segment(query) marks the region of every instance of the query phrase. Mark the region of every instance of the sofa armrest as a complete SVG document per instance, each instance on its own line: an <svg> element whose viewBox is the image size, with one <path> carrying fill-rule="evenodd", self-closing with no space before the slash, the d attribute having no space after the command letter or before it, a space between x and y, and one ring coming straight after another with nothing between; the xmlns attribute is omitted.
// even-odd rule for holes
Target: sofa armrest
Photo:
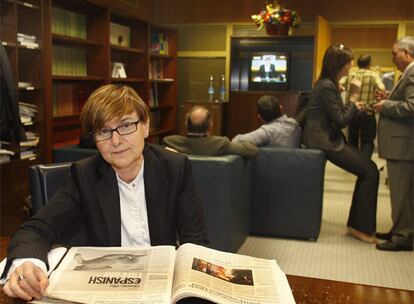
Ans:
<svg viewBox="0 0 414 304"><path fill-rule="evenodd" d="M252 165L252 180L251 233L268 235L316 240L319 234L322 217L322 209L325 167L326 161L325 155L321 150L268 147L262 147Z"/></svg>
<svg viewBox="0 0 414 304"><path fill-rule="evenodd" d="M225 251L236 252L245 240L249 233L250 217L249 213L250 203L250 161L245 160L239 156L231 155L212 157L189 155L192 167L194 181L199 191L203 205L207 229L210 240L210 247L216 249Z"/></svg>

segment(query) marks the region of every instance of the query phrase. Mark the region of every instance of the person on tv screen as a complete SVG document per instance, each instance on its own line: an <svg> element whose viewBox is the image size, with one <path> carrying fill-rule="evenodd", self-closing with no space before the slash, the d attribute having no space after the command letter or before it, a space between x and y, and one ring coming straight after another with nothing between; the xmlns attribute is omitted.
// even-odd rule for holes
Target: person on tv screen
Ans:
<svg viewBox="0 0 414 304"><path fill-rule="evenodd" d="M278 74L277 74L274 62L275 56L270 55L268 56L263 56L263 60L264 62L261 66L260 64L259 71L260 77L263 79L269 80L275 78L277 78Z"/></svg>
<svg viewBox="0 0 414 304"><path fill-rule="evenodd" d="M254 82L286 82L286 74L280 69L283 68L283 60L278 60L277 55L262 55L259 59L253 58L253 61L258 60L257 64L259 65L258 70L256 64L256 71L257 71L254 75ZM284 58L279 58L282 59Z"/></svg>

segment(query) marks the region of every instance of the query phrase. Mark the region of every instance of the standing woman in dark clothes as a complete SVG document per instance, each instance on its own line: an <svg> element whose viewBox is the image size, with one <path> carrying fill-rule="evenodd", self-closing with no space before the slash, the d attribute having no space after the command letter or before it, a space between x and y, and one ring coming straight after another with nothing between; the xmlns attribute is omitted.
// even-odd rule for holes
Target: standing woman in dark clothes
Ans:
<svg viewBox="0 0 414 304"><path fill-rule="evenodd" d="M377 197L379 181L379 172L374 162L366 158L353 146L347 143L341 129L347 126L358 113L364 110L363 102L358 102L360 86L360 82L356 80L351 83L351 90L349 102L344 104L341 97L338 83L340 79L348 74L353 58L352 51L341 43L328 48L324 55L321 73L311 93L304 133L304 143L307 148L319 149L324 151L329 161L341 168L357 176L352 202L347 224L349 233L360 240L371 243L375 243Z"/></svg>

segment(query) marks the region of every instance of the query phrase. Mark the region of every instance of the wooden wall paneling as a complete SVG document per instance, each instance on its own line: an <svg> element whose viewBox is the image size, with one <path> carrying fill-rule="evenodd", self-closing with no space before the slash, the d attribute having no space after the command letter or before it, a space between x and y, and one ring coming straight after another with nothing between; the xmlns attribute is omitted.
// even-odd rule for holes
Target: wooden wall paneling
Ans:
<svg viewBox="0 0 414 304"><path fill-rule="evenodd" d="M25 160L18 161L14 161L0 165L0 187L1 191L0 202L0 236L11 236L28 215L24 209L25 203L25 198L29 195L28 176L28 171L29 161Z"/></svg>
<svg viewBox="0 0 414 304"><path fill-rule="evenodd" d="M51 7L52 9L51 0L44 0L44 15L43 38L44 36L43 44L44 66L44 119L45 149L45 162L48 163L52 162L52 149L53 121L52 98L52 37L51 28L52 14Z"/></svg>
<svg viewBox="0 0 414 304"><path fill-rule="evenodd" d="M316 0L311 1L307 0L281 0L282 4L299 12L303 20L312 22L317 15L323 16L331 22L338 21L348 21L409 20L413 19L413 0L384 0L380 1L376 0L348 0L346 3L342 1ZM258 1L244 0L232 1L212 0L208 1L200 0L193 0L190 6L187 0L157 0L157 23L168 23L172 24L185 23L215 23L224 22L228 23L251 22L250 16L257 13L264 8L264 1Z"/></svg>
<svg viewBox="0 0 414 304"><path fill-rule="evenodd" d="M356 24L354 25L336 26L332 26L332 44L338 43L342 43L347 46L351 48L390 48L391 50L393 44L397 37L398 28L398 24L370 25L360 25Z"/></svg>
<svg viewBox="0 0 414 304"><path fill-rule="evenodd" d="M1 0L1 20L0 33L1 41L9 44L16 45L16 41L17 35L16 31L17 27L17 20L16 16L17 12L15 3L8 1Z"/></svg>
<svg viewBox="0 0 414 304"><path fill-rule="evenodd" d="M414 36L414 21L410 21L412 22L405 22L404 24L405 28L404 35L410 36Z"/></svg>
<svg viewBox="0 0 414 304"><path fill-rule="evenodd" d="M262 94L254 93L250 94L246 92L230 92L230 100L228 105L227 124L226 131L227 129L227 136L231 139L236 135L240 133L244 133L249 132L255 129L260 126L260 121L256 114L257 114L256 103L257 105L257 100Z"/></svg>
<svg viewBox="0 0 414 304"><path fill-rule="evenodd" d="M316 16L315 21L315 28L314 59L314 63L313 84L319 76L321 70L323 57L326 50L331 44L331 27L329 23L326 19L321 16Z"/></svg>
<svg viewBox="0 0 414 304"><path fill-rule="evenodd" d="M110 77L109 52L109 25L110 19L109 10L104 7L96 6L83 13L87 15L87 40L95 41L98 45L92 45L85 48L87 59L86 58L87 69L87 76L103 77L105 82L109 82Z"/></svg>

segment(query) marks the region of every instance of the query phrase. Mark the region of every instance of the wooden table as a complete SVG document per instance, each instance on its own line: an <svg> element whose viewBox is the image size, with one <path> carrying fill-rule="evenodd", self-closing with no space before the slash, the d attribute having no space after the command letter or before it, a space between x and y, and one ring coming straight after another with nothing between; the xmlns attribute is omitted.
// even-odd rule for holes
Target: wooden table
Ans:
<svg viewBox="0 0 414 304"><path fill-rule="evenodd" d="M343 282L321 279L304 277L292 275L287 275L288 280L297 304L320 304L324 303L335 304L414 304L414 291L410 291L390 288L386 288L366 285ZM0 237L0 260L5 257L9 239L5 237ZM11 303L15 304L24 302L7 298L2 290L0 292L0 303Z"/></svg>

